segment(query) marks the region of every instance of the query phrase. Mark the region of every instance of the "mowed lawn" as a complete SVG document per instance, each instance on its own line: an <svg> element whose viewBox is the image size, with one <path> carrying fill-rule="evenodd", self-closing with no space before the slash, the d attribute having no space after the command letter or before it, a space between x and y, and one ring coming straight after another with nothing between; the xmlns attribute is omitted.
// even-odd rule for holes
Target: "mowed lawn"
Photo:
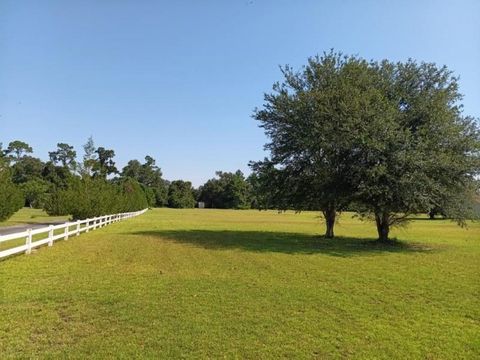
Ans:
<svg viewBox="0 0 480 360"><path fill-rule="evenodd" d="M1 358L159 358L264 358L471 359L480 357L480 224L473 224L465 231L449 221L420 219L393 233L401 241L394 246L379 245L372 241L375 235L373 223L363 223L344 213L336 229L338 238L329 241L320 237L323 227L316 213L287 213L248 211L155 209L141 216L42 248L29 255L17 256L0 262L1 299L0 304L0 350Z"/></svg>
<svg viewBox="0 0 480 360"><path fill-rule="evenodd" d="M12 217L5 221L0 221L0 227L20 225L27 224L32 224L53 222L68 221L69 216L50 216L44 211L40 209L36 209L25 207L16 212Z"/></svg>

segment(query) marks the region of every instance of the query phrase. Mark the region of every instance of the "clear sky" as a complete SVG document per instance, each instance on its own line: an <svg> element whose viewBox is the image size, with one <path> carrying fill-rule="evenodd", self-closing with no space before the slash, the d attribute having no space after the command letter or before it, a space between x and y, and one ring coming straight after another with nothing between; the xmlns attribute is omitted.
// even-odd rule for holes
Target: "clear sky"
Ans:
<svg viewBox="0 0 480 360"><path fill-rule="evenodd" d="M197 186L213 176L216 170L231 171L238 169L248 172L247 161L263 158L264 134L251 117L253 109L262 105L263 95L281 76L278 65L289 64L298 68L311 56L331 48L370 59L404 60L408 58L445 64L459 75L466 113L480 118L480 1L347 1L253 0L193 1L62 0L56 1L0 0L0 142L7 143L17 138L32 144L36 156L45 159L59 141L73 144L81 155L81 146L91 134L97 145L115 149L117 165L121 168L130 158L142 159L147 153L157 159L166 179L189 179Z"/></svg>

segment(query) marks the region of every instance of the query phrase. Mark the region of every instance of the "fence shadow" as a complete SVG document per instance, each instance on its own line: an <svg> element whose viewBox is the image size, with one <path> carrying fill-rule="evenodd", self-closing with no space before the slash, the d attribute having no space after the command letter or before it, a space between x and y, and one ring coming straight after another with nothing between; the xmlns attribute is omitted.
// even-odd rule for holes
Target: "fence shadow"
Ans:
<svg viewBox="0 0 480 360"><path fill-rule="evenodd" d="M291 254L313 254L318 253L327 254L332 256L345 257L367 254L422 252L429 252L433 249L417 244L408 243L397 240L390 243L380 243L373 239L367 238L337 237L333 239L328 239L322 236L297 233L258 231L201 230L161 230L157 231L149 231L137 232L133 234L158 237L162 239L195 246L207 249L237 249L256 252L271 252Z"/></svg>

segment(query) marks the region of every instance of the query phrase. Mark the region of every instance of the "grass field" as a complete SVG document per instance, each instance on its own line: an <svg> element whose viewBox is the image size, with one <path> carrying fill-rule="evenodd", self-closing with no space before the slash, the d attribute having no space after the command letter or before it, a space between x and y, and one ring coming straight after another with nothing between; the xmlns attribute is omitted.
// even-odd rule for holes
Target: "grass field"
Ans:
<svg viewBox="0 0 480 360"><path fill-rule="evenodd" d="M0 223L0 228L14 226L18 225L33 224L39 224L57 222L65 222L69 220L70 216L50 216L44 211L40 209L35 209L24 207L18 211L11 217L7 220ZM15 247L21 245L25 244L25 238L20 238L0 243L0 251ZM43 238L45 238L46 234L41 234L33 236L33 241ZM58 234L64 230L56 230L53 234Z"/></svg>
<svg viewBox="0 0 480 360"><path fill-rule="evenodd" d="M380 245L372 241L375 235L374 226L343 215L336 229L338 239L326 240L318 236L324 229L315 213L301 214L251 211L191 210L156 209L136 218L121 222L39 250L28 256L22 255L0 262L1 299L0 304L0 352L2 358L51 358L55 357L86 358L262 358L467 359L480 358L480 224L474 224L466 231L447 221L416 220L407 228L398 230L393 234L401 241L395 245Z"/></svg>
<svg viewBox="0 0 480 360"><path fill-rule="evenodd" d="M67 216L59 216L53 217L49 216L46 212L40 209L33 209L26 207L21 209L17 212L10 218L6 221L0 222L0 227L18 225L25 224L42 223L60 221L66 221L70 218Z"/></svg>

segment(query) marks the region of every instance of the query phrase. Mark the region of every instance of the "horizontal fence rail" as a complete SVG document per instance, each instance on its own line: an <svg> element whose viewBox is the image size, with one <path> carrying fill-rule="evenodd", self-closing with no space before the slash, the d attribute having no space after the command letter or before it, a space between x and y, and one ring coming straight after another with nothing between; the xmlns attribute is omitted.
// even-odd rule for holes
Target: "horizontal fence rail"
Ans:
<svg viewBox="0 0 480 360"><path fill-rule="evenodd" d="M28 229L24 231L5 235L0 235L0 244L5 242L14 240L25 239L24 244L0 251L0 259L16 254L21 253L30 254L33 249L46 244L51 247L55 241L61 239L68 240L70 236L77 236L81 233L103 227L109 224L134 217L144 213L148 210L146 209L140 211L107 215L54 225L50 225L42 228ZM33 241L33 236L46 233L47 237Z"/></svg>

